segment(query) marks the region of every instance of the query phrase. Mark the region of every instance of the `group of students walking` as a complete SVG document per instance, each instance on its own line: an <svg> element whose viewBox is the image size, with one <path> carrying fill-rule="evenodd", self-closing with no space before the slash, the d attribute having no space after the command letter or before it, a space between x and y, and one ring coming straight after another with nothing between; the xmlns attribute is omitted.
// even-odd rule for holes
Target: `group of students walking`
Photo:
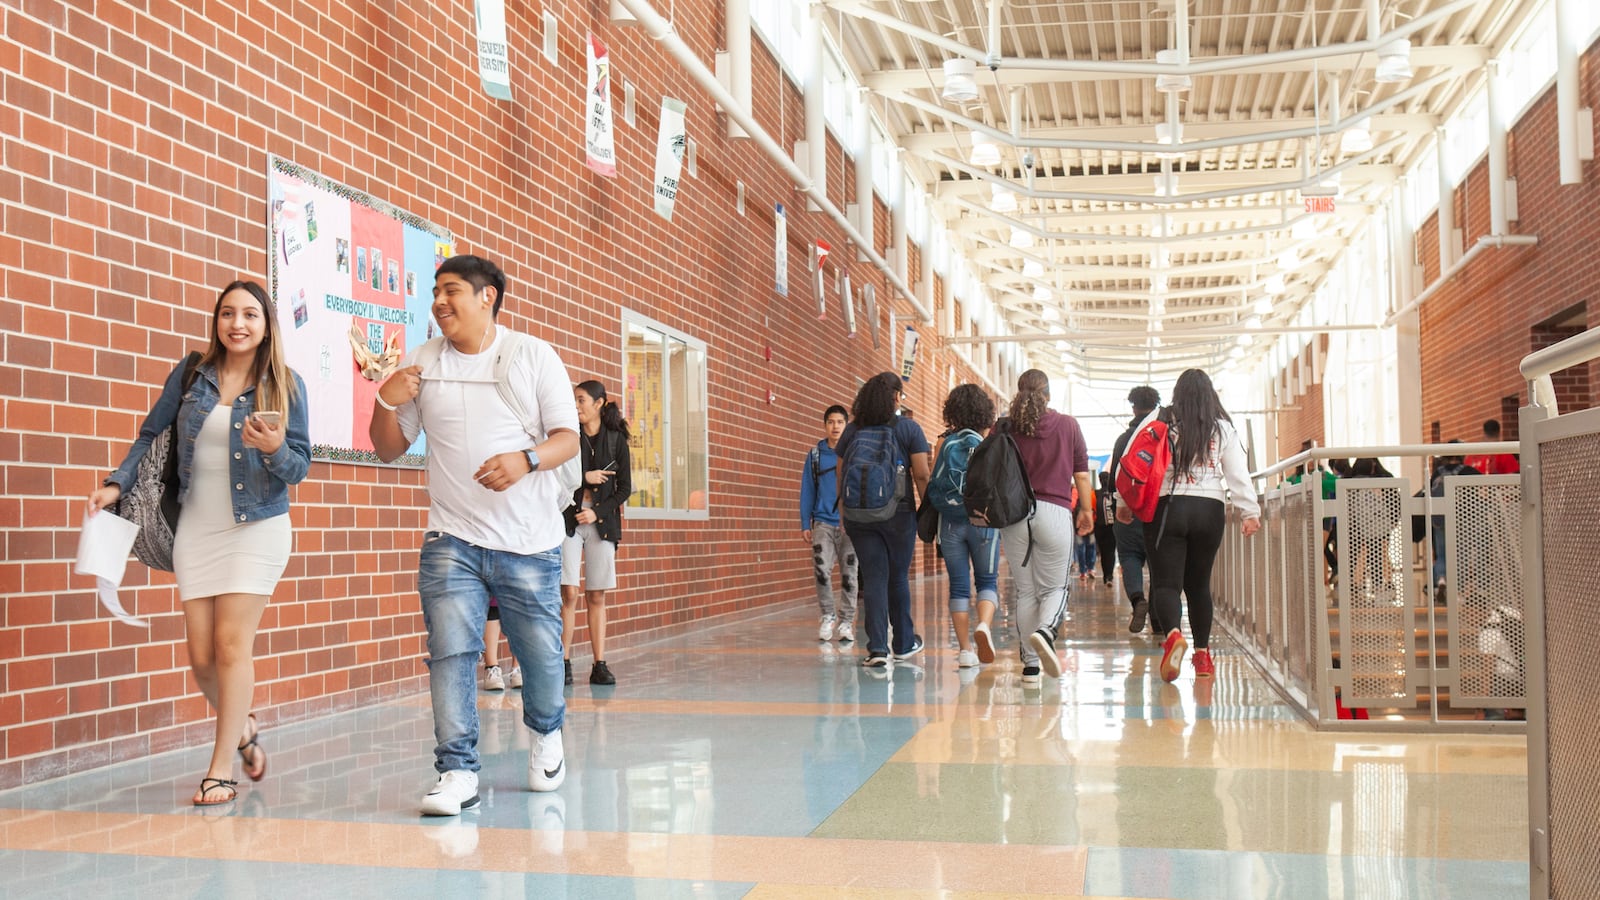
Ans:
<svg viewBox="0 0 1600 900"><path fill-rule="evenodd" d="M853 640L849 626L858 596L865 612L866 652L861 665L877 669L914 656L924 648L910 612L909 570L917 534L917 497L939 512L937 539L948 575L950 611L960 669L994 662L999 552L1003 547L1015 593L1012 620L1024 687L1062 675L1057 643L1070 597L1075 544L1096 527L1088 449L1077 420L1049 408L1049 381L1038 369L1021 374L1006 417L996 420L994 403L979 385L963 384L950 391L942 410L946 430L932 449L917 422L898 414L902 380L890 371L875 376L860 387L847 424L842 407L831 407L824 417L826 436L809 452L801 481L801 530L812 546L822 640ZM1148 621L1162 641L1161 676L1175 681L1190 645L1182 630L1183 600L1187 600L1196 677L1209 678L1216 672L1209 647L1213 618L1210 576L1226 523L1226 503L1240 511L1245 537L1260 529L1259 511L1239 436L1206 373L1190 368L1177 379L1171 405L1162 409L1154 387L1137 387L1128 396L1136 416L1114 448L1109 485L1134 433L1154 421L1164 422L1171 437L1171 457L1150 522L1136 522L1127 503L1115 504L1115 543L1131 608L1129 631L1141 633ZM959 500L962 479L976 446L993 430L1013 441L1035 500L1032 516L999 528L984 527ZM852 521L845 495L872 478L868 465L852 462L852 445L874 431L891 444L902 484L889 514L871 521ZM835 605L831 573L839 560L845 600ZM1149 596L1142 580L1146 558L1151 572Z"/></svg>
<svg viewBox="0 0 1600 900"><path fill-rule="evenodd" d="M375 393L369 432L376 457L391 462L426 432L429 514L420 552L417 586L426 631L438 779L420 805L424 815L454 815L478 804L477 666L486 649L484 636L492 603L519 668L524 723L532 730L528 786L535 791L554 791L566 778L562 733L565 714L564 684L571 684L570 636L583 578L595 660L590 682L607 685L616 679L604 662L605 593L616 586L615 553L621 538L621 507L631 492L627 423L597 380L574 385L552 345L497 325L508 283L499 266L476 255L445 259L436 272L431 312L441 336L412 350ZM219 292L207 344L196 365L175 367L121 466L88 498L91 513L116 504L159 434L174 426L181 508L173 553L191 670L217 717L212 759L192 801L197 807L227 804L238 796L231 760L236 752L249 779L262 779L268 763L250 707L254 689L253 645L261 617L292 552L288 488L306 478L311 460L307 388L286 363L274 303L259 283L238 280ZM576 488L556 474L574 456L581 461Z"/></svg>

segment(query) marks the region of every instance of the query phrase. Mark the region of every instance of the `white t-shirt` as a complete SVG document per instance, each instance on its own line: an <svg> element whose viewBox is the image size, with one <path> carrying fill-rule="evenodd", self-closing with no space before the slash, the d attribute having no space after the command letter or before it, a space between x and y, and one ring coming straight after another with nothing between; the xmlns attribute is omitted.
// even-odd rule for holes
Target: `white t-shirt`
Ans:
<svg viewBox="0 0 1600 900"><path fill-rule="evenodd" d="M526 450L558 428L577 432L578 422L571 380L556 351L545 341L525 336L529 351L519 354L508 375L512 386L522 397L532 398L533 419L543 434L528 435L514 411L500 397L494 375L494 359L507 331L497 324L493 342L477 354L460 353L447 341L432 371L423 371L419 397L400 406L396 415L406 441L414 441L420 431L426 433L430 505L428 530L444 532L476 546L526 555L556 549L566 536L561 511L564 502L555 472L545 469L525 476L502 493L487 489L473 476L492 455ZM402 366L415 363L416 351L409 352Z"/></svg>

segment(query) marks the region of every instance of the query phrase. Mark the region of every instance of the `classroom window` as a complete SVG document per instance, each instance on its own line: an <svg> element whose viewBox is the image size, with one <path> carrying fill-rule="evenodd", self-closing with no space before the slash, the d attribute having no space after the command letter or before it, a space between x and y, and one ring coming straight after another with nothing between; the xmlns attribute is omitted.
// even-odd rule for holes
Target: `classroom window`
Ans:
<svg viewBox="0 0 1600 900"><path fill-rule="evenodd" d="M703 519L708 517L708 467L705 344L634 313L624 313L624 368L623 413L629 422L633 493L628 502L628 515L637 518Z"/></svg>

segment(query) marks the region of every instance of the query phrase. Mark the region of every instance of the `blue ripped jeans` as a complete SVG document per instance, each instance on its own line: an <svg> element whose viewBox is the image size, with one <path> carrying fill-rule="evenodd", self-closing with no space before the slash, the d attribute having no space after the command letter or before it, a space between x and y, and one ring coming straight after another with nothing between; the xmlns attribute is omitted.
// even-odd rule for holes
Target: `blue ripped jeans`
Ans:
<svg viewBox="0 0 1600 900"><path fill-rule="evenodd" d="M425 533L419 564L418 588L426 627L437 771L465 770L474 772L482 768L478 756L477 664L484 647L482 637L490 596L499 605L501 627L524 674L522 692L524 724L543 735L563 727L564 717L561 602L559 586L561 567L560 547L529 555L481 548L436 530Z"/></svg>

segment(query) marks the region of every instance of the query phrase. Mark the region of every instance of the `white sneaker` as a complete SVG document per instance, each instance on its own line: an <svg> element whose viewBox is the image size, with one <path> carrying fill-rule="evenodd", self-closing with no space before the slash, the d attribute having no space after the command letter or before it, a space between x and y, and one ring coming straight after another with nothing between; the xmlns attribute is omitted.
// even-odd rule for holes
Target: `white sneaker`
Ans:
<svg viewBox="0 0 1600 900"><path fill-rule="evenodd" d="M544 736L535 732L532 737L529 759L529 781L530 791L545 792L556 790L565 781L566 773L561 729L556 730Z"/></svg>
<svg viewBox="0 0 1600 900"><path fill-rule="evenodd" d="M489 691L503 691L507 687L499 665L486 666L481 683L483 689Z"/></svg>
<svg viewBox="0 0 1600 900"><path fill-rule="evenodd" d="M479 802L477 773L465 770L452 770L442 774L433 788L423 799L420 807L422 814L434 816L456 816L463 810L477 806Z"/></svg>
<svg viewBox="0 0 1600 900"><path fill-rule="evenodd" d="M959 668L965 669L975 667L979 665L979 660L977 654L972 650L961 650L958 654L957 660Z"/></svg>
<svg viewBox="0 0 1600 900"><path fill-rule="evenodd" d="M832 615L825 615L820 618L818 633L818 639L821 641L828 641L832 639L833 635L834 627L836 623L836 617Z"/></svg>
<svg viewBox="0 0 1600 900"><path fill-rule="evenodd" d="M978 661L985 664L994 662L995 657L993 640L990 627L987 623L980 622L974 630L974 640Z"/></svg>
<svg viewBox="0 0 1600 900"><path fill-rule="evenodd" d="M839 622L837 633L839 642L854 642L856 634L854 625L852 621L847 620Z"/></svg>
<svg viewBox="0 0 1600 900"><path fill-rule="evenodd" d="M512 689L520 689L523 685L523 677L519 666L513 668L507 676L507 686Z"/></svg>

